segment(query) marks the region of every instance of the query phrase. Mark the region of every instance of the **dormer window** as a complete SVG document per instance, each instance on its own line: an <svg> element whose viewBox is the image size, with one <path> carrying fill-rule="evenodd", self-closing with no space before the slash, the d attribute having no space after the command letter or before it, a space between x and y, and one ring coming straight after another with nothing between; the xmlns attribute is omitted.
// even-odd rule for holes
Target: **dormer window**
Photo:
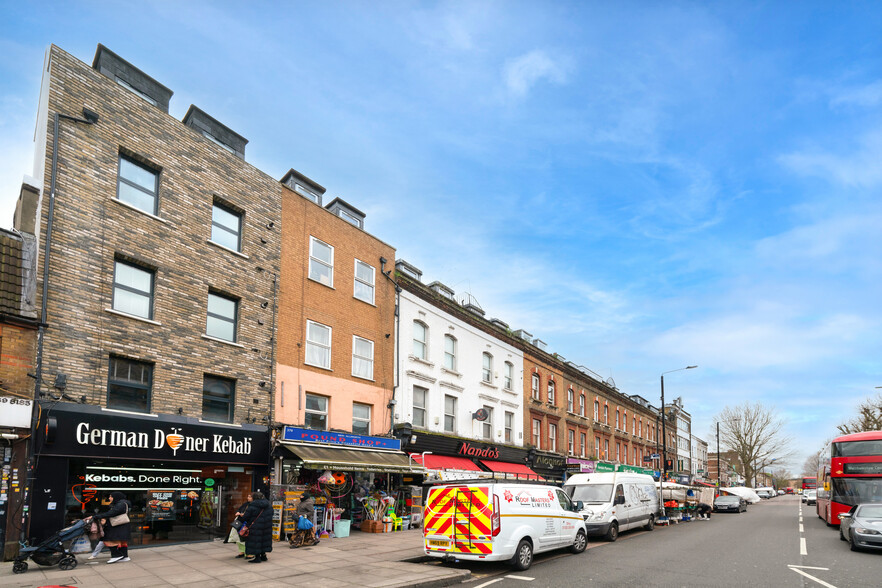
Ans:
<svg viewBox="0 0 882 588"><path fill-rule="evenodd" d="M129 90L139 96L146 101L154 106L158 106L158 101L154 99L145 93L136 88L122 79L116 76L115 80L119 85Z"/></svg>
<svg viewBox="0 0 882 588"><path fill-rule="evenodd" d="M339 217L345 220L351 224L359 228L362 228L362 220L356 216L341 208L337 211Z"/></svg>
<svg viewBox="0 0 882 588"><path fill-rule="evenodd" d="M231 153L235 154L234 149L228 145L220 141L206 131L202 131L202 135L209 140L215 144L223 148Z"/></svg>
<svg viewBox="0 0 882 588"><path fill-rule="evenodd" d="M321 203L319 195L311 191L302 185L298 183L294 183L294 191L310 200L315 203L320 205Z"/></svg>

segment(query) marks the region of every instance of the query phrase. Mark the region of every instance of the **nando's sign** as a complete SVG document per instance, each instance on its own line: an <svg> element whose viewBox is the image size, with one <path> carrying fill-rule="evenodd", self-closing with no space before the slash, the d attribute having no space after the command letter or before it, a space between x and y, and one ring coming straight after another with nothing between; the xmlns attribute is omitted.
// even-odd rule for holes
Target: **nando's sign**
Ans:
<svg viewBox="0 0 882 588"><path fill-rule="evenodd" d="M475 446L468 442L461 442L458 449L457 454L464 455L471 457L475 457L495 460L499 458L499 450L495 446L479 447Z"/></svg>

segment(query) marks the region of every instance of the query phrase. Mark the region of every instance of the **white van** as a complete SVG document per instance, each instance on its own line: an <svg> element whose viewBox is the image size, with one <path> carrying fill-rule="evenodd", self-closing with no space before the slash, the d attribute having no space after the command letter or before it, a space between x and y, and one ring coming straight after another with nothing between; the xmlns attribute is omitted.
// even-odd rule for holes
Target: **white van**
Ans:
<svg viewBox="0 0 882 588"><path fill-rule="evenodd" d="M575 474L569 477L564 485L564 489L574 502L583 502L582 513L585 519L588 536L601 536L610 541L615 541L620 531L641 527L649 531L653 530L656 518L660 510L658 491L655 481L650 475L626 472L609 473Z"/></svg>
<svg viewBox="0 0 882 588"><path fill-rule="evenodd" d="M575 503L558 487L538 484L523 484L488 480L444 484L430 487L425 501L423 522L424 550L427 556L448 560L499 561L510 560L517 570L526 570L532 563L534 553L568 547L573 553L581 553L586 549L587 537L584 521L580 511L583 505Z"/></svg>

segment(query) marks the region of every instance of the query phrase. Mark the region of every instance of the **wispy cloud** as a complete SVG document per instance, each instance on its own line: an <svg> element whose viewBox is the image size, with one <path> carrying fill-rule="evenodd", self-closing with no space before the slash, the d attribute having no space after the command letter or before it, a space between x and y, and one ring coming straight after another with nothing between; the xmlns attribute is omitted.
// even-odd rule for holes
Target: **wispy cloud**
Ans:
<svg viewBox="0 0 882 588"><path fill-rule="evenodd" d="M854 106L869 108L877 106L882 103L882 79L865 85L860 86L844 87L833 90L833 95L830 100L831 107Z"/></svg>
<svg viewBox="0 0 882 588"><path fill-rule="evenodd" d="M869 188L882 184L882 168L879 164L882 159L882 128L876 128L860 137L852 152L843 155L818 148L812 148L783 155L778 160L784 165L800 175L818 177L833 183L848 187Z"/></svg>
<svg viewBox="0 0 882 588"><path fill-rule="evenodd" d="M565 62L559 59L553 59L547 52L537 49L509 61L505 65L503 69L503 78L506 86L513 95L523 98L541 79L557 85L565 84L567 80L566 66Z"/></svg>

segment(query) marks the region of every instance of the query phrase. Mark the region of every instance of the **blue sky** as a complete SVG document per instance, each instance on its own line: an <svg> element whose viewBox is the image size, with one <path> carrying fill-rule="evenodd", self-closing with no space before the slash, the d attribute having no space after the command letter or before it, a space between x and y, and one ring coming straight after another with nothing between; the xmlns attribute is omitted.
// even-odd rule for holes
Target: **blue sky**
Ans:
<svg viewBox="0 0 882 588"><path fill-rule="evenodd" d="M547 341L549 349L614 380L622 391L658 402L660 373L694 363L700 368L666 376L666 399L682 396L695 421L694 432L710 441L712 417L726 405L759 400L779 410L794 441L793 473L882 381L882 35L882 7L878 3L518 2L15 2L0 0L0 226L9 227L22 175L29 172L41 66L45 49L52 42L89 64L100 41L174 91L170 113L180 120L193 102L250 140L246 159L275 178L293 167L367 213L366 227L433 280L473 295L490 315Z"/></svg>

